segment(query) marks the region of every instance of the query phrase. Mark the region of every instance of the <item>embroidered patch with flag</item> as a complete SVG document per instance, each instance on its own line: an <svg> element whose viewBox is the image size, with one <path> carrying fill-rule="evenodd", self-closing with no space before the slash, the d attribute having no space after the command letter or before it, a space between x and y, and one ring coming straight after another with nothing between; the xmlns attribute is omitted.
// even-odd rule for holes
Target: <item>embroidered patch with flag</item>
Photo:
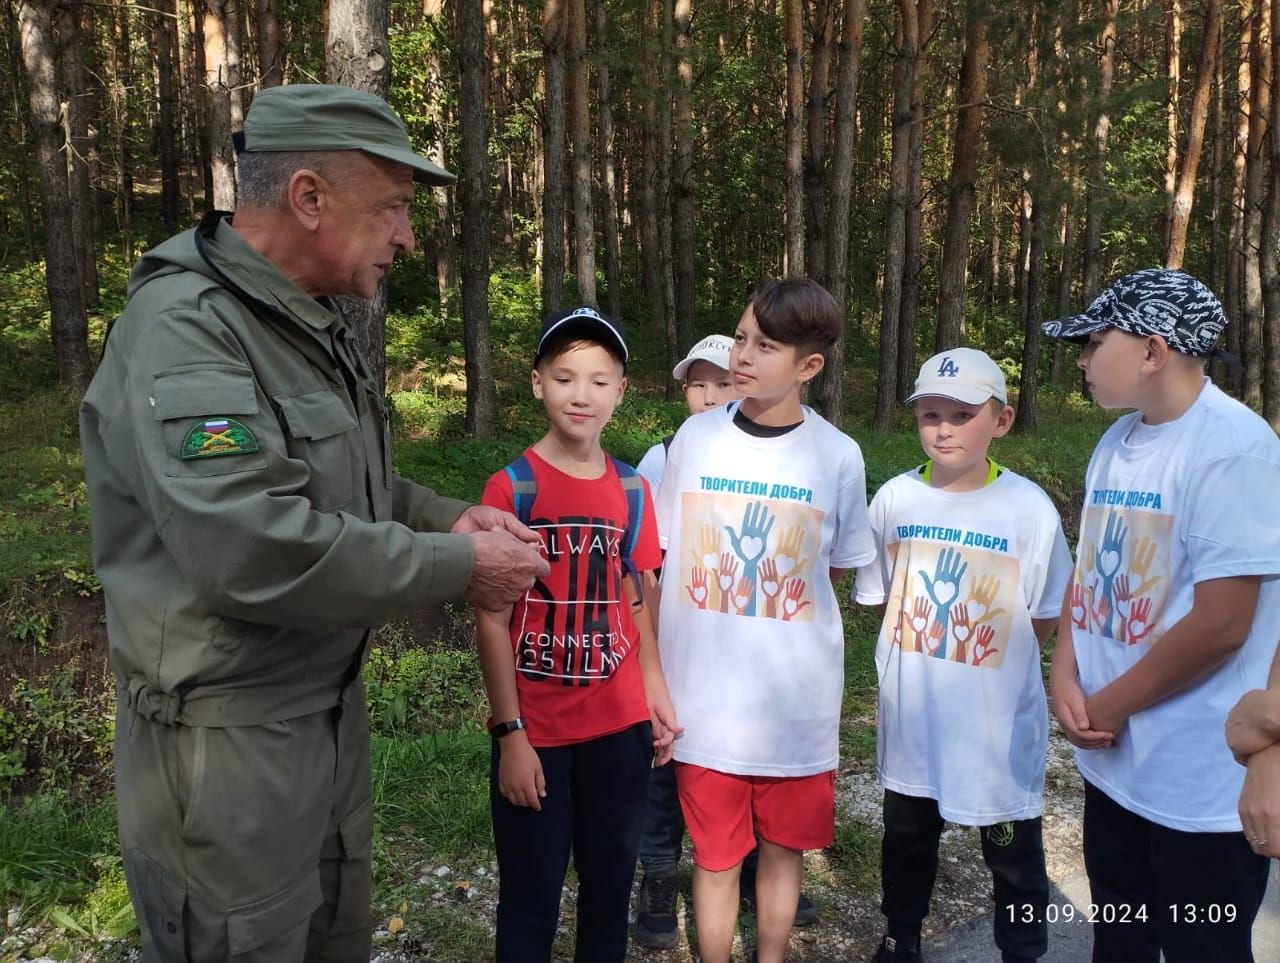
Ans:
<svg viewBox="0 0 1280 963"><path fill-rule="evenodd" d="M259 451L259 445L252 431L240 422L229 418L210 418L199 421L189 429L183 441L180 453L182 459L194 459L228 455L248 454Z"/></svg>

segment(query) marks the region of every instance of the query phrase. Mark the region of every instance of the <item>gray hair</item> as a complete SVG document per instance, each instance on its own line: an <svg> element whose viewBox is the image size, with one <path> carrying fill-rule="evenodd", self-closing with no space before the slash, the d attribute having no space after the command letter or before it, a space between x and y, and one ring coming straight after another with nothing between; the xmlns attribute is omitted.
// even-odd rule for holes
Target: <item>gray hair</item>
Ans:
<svg viewBox="0 0 1280 963"><path fill-rule="evenodd" d="M271 208L278 206L283 200L290 178L299 170L311 170L331 181L339 180L346 172L347 165L343 163L350 151L254 151L240 153L237 158L238 205L248 207Z"/></svg>

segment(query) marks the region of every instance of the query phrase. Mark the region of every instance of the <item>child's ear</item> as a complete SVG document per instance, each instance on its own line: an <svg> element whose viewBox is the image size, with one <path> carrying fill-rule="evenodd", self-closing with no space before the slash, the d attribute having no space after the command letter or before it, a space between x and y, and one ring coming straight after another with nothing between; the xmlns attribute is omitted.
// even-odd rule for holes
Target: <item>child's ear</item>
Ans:
<svg viewBox="0 0 1280 963"><path fill-rule="evenodd" d="M1008 433L1012 426L1015 419L1015 410L1011 405L1005 404L997 416L993 437L1003 437Z"/></svg>
<svg viewBox="0 0 1280 963"><path fill-rule="evenodd" d="M801 360L798 373L798 380L802 383L806 383L818 375L825 365L825 359L823 354L815 352Z"/></svg>
<svg viewBox="0 0 1280 963"><path fill-rule="evenodd" d="M543 400L543 389L540 374L536 368L531 371L531 384L533 396L538 400Z"/></svg>
<svg viewBox="0 0 1280 963"><path fill-rule="evenodd" d="M1171 350L1164 338L1156 335L1151 335L1146 338L1144 358L1144 364L1153 373L1157 372L1165 367L1169 360Z"/></svg>
<svg viewBox="0 0 1280 963"><path fill-rule="evenodd" d="M628 383L626 376L625 375L619 380L618 396L618 400L621 401L625 393Z"/></svg>

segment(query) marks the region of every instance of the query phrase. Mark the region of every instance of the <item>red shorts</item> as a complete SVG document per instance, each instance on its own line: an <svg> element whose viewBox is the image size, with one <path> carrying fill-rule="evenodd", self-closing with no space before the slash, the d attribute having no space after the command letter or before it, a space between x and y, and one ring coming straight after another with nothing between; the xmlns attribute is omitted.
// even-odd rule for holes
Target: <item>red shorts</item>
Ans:
<svg viewBox="0 0 1280 963"><path fill-rule="evenodd" d="M694 864L708 871L720 872L738 865L755 846L755 835L782 847L797 850L819 849L832 844L834 832L834 770L803 777L777 777L730 774L690 764L676 763L677 792L689 834L694 844Z"/></svg>

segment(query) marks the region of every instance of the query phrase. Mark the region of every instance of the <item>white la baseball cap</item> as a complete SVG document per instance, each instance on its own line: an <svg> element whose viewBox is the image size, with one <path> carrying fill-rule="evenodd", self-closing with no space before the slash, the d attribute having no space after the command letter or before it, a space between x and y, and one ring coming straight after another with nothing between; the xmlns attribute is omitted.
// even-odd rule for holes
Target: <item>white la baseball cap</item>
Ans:
<svg viewBox="0 0 1280 963"><path fill-rule="evenodd" d="M1003 372L985 352L971 348L959 347L935 355L925 362L920 370L913 393L905 402L910 403L922 397L931 396L950 398L966 404L980 404L992 398L1007 404L1006 382Z"/></svg>
<svg viewBox="0 0 1280 963"><path fill-rule="evenodd" d="M683 381L692 365L699 360L706 361L728 372L730 364L730 353L734 340L726 335L714 334L706 337L694 345L686 356L673 370L673 378L678 381Z"/></svg>

